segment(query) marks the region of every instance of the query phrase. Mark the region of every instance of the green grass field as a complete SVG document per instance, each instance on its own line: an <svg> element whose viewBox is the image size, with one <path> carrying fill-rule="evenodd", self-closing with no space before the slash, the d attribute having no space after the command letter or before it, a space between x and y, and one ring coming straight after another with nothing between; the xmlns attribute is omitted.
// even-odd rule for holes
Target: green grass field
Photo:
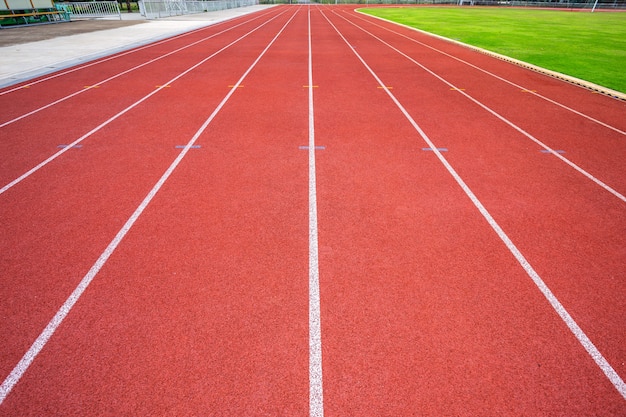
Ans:
<svg viewBox="0 0 626 417"><path fill-rule="evenodd" d="M460 8L412 7L408 8L373 8L361 9L366 13L381 17L482 48L626 93L626 13L589 12L495 8L482 8L464 7Z"/></svg>

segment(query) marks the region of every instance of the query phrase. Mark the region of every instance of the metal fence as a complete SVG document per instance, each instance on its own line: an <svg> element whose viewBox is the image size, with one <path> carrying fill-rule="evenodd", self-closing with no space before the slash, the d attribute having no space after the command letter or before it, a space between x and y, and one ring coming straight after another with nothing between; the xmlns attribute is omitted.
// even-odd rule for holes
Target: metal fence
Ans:
<svg viewBox="0 0 626 417"><path fill-rule="evenodd" d="M69 15L71 20L83 18L96 18L118 16L120 20L122 19L121 12L117 1L95 1L91 2L76 2L54 3L57 9L67 12Z"/></svg>
<svg viewBox="0 0 626 417"><path fill-rule="evenodd" d="M159 0L139 0L140 13L148 19L155 19L165 17L207 12L255 5L259 4L259 0L221 0L199 1L171 0L169 1Z"/></svg>

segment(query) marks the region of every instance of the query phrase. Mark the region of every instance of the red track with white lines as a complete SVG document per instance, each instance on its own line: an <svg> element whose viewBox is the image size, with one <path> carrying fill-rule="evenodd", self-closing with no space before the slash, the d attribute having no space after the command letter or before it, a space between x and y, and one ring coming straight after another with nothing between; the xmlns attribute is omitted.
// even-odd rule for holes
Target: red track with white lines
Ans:
<svg viewBox="0 0 626 417"><path fill-rule="evenodd" d="M350 7L280 6L201 29L57 74L0 91L0 191L1 355L0 416L77 415L356 416L620 416L626 413L626 104L430 36L356 13Z"/></svg>

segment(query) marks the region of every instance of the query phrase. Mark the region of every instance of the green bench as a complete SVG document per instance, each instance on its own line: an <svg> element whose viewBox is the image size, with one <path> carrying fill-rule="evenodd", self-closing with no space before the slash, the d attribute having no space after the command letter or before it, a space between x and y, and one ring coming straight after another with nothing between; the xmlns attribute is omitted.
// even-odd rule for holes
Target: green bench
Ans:
<svg viewBox="0 0 626 417"><path fill-rule="evenodd" d="M0 28L9 26L38 24L64 22L69 21L69 15L65 10L57 10L51 0L0 0Z"/></svg>

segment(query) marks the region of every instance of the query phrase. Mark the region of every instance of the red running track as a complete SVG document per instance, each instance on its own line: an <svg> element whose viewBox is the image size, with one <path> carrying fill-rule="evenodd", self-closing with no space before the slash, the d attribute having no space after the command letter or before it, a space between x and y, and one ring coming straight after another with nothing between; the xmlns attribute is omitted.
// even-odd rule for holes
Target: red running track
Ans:
<svg viewBox="0 0 626 417"><path fill-rule="evenodd" d="M0 415L295 415L327 416L624 415L626 363L626 178L622 162L626 156L626 104L405 28L357 14L349 7L281 6L186 34L19 88L2 90L0 188L2 298Z"/></svg>

